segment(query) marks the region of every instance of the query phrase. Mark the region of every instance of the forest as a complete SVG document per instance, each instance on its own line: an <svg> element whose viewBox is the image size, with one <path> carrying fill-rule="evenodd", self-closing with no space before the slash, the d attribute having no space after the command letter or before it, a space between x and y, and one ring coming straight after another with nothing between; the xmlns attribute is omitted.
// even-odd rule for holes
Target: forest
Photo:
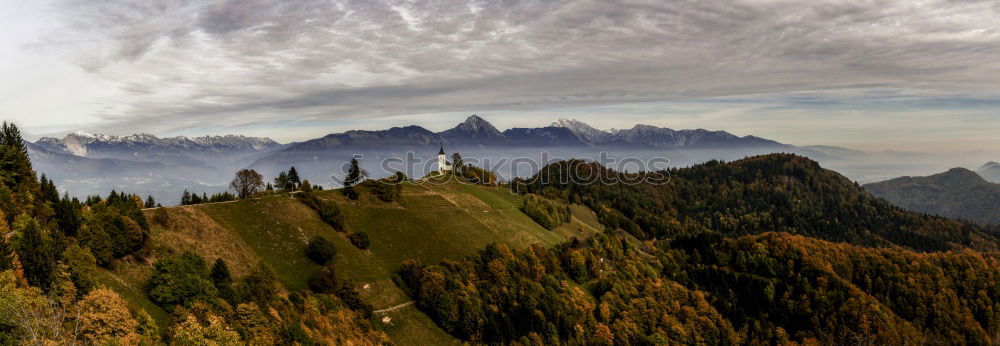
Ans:
<svg viewBox="0 0 1000 346"><path fill-rule="evenodd" d="M512 180L515 190L586 205L597 212L603 224L612 229L621 229L642 240L667 238L710 232L733 236L772 232L784 232L837 242L868 246L899 245L916 251L939 251L964 248L994 251L1000 249L1000 227L965 222L903 210L867 193L856 183L833 171L823 169L814 160L790 154L768 154L731 162L712 161L686 168L675 168L652 175L620 173L591 162L576 160L562 161L548 165L532 178ZM659 184L655 179L669 179Z"/></svg>
<svg viewBox="0 0 1000 346"><path fill-rule="evenodd" d="M996 227L956 221L902 210L865 193L858 185L808 159L792 155L771 154L728 163L716 161L657 174L669 178L669 184L652 183L587 162L571 160L550 164L533 178L513 180L516 190L589 206L607 228L603 234L551 248L535 247L517 252L499 245L487 248L474 257L439 263L407 262L399 273L422 309L450 334L471 343L562 344L889 344L925 343L992 344L1000 338L1000 259Z"/></svg>

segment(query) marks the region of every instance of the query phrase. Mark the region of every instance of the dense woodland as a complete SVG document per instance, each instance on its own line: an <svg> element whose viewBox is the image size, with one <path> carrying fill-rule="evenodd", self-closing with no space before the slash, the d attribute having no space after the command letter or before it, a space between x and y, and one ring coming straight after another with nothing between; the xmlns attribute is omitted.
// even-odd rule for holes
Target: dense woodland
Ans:
<svg viewBox="0 0 1000 346"><path fill-rule="evenodd" d="M514 252L502 246L489 247L477 257L434 264L406 263L401 275L418 301L418 307L452 335L474 343L586 344L786 344L791 342L837 344L903 344L908 343L991 344L1000 333L1000 256L967 250L944 253L918 253L899 248L869 248L779 233L727 238L707 233L697 237L641 243L620 231L550 249L539 247Z"/></svg>
<svg viewBox="0 0 1000 346"><path fill-rule="evenodd" d="M753 157L729 163L714 161L694 166L647 174L643 180L643 173L631 174L616 172L594 163L574 160L550 164L529 180L516 179L510 184L517 184L516 190L587 205L597 213L603 224L614 229L621 229L642 240L657 239L711 232L732 236L771 232L784 232L833 241L869 246L898 245L920 251L958 249L964 247L983 250L1000 250L1000 230L995 226L982 226L903 210L871 195L838 173L823 169L814 160L789 154L773 154Z"/></svg>
<svg viewBox="0 0 1000 346"><path fill-rule="evenodd" d="M996 229L901 210L867 194L855 184L803 157L776 154L754 157L730 163L716 162L657 173L650 182L582 161L564 161L548 166L531 180L514 180L516 190L589 205L609 230L586 241L577 240L553 249L534 247L518 252L496 245L471 258L434 264L407 262L400 275L418 301L418 307L454 336L473 343L570 344L720 344L749 343L902 344L906 343L991 344L1000 339L1000 257Z"/></svg>

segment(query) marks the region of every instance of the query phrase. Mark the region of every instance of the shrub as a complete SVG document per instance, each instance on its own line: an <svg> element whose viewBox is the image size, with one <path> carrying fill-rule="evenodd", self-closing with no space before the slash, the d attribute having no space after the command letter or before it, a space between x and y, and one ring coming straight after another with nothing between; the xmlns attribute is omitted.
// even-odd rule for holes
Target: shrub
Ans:
<svg viewBox="0 0 1000 346"><path fill-rule="evenodd" d="M322 220L338 231L343 231L344 227L344 217L338 205L334 202L327 202L322 204L319 210L319 215Z"/></svg>
<svg viewBox="0 0 1000 346"><path fill-rule="evenodd" d="M363 185L367 186L374 195L382 201L391 202L397 200L401 194L403 188L402 183L409 180L404 173L398 172L395 175L381 179L365 181Z"/></svg>
<svg viewBox="0 0 1000 346"><path fill-rule="evenodd" d="M562 224L570 221L570 214L569 207L560 203L540 197L536 195L529 195L522 210L530 217L538 223L547 229L553 229Z"/></svg>
<svg viewBox="0 0 1000 346"><path fill-rule="evenodd" d="M365 232L355 232L348 237L352 244L360 249L365 250L370 247L370 240L368 236Z"/></svg>
<svg viewBox="0 0 1000 346"><path fill-rule="evenodd" d="M316 236L308 242L306 250L306 256L316 263L322 265L326 265L332 261L336 253L336 250L332 242L321 236Z"/></svg>
<svg viewBox="0 0 1000 346"><path fill-rule="evenodd" d="M342 188L342 193L349 199L356 200L359 198L359 194L356 189L352 186L350 186Z"/></svg>
<svg viewBox="0 0 1000 346"><path fill-rule="evenodd" d="M322 220L338 231L343 230L344 224L344 217L338 205L334 202L324 202L311 193L302 193L296 194L296 198L305 205L318 212L319 215Z"/></svg>
<svg viewBox="0 0 1000 346"><path fill-rule="evenodd" d="M352 283L345 283L337 290L336 294L350 309L362 312L365 316L370 316L372 312L372 306L364 302L360 297L360 295Z"/></svg>
<svg viewBox="0 0 1000 346"><path fill-rule="evenodd" d="M313 292L326 294L335 292L337 288L337 282L334 268L327 266L316 275L308 280L308 286Z"/></svg>
<svg viewBox="0 0 1000 346"><path fill-rule="evenodd" d="M249 302L250 301L255 302L262 307L267 307L276 298L279 291L279 284L277 276L271 268L264 263L260 263L253 268L247 276L242 279L238 290L243 301Z"/></svg>
<svg viewBox="0 0 1000 346"><path fill-rule="evenodd" d="M208 277L208 269L204 260L199 256L189 251L185 253L162 259L155 263L153 272L148 285L148 296L154 302L168 308L178 304L187 305L194 301L212 301L218 292Z"/></svg>

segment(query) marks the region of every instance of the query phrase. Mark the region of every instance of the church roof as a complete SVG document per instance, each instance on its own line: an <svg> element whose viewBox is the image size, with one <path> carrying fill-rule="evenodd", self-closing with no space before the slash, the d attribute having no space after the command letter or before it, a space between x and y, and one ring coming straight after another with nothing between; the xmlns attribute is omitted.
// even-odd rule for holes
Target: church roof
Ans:
<svg viewBox="0 0 1000 346"><path fill-rule="evenodd" d="M443 146L441 146L439 153L439 155L445 155L445 153L443 149Z"/></svg>

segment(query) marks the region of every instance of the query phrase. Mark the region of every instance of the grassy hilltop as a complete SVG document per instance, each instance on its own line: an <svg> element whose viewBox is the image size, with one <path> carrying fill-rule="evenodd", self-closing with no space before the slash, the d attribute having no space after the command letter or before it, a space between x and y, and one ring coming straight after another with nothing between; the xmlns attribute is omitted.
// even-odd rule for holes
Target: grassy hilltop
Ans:
<svg viewBox="0 0 1000 346"><path fill-rule="evenodd" d="M587 237L602 229L594 213L585 207L572 205L572 221L553 230L544 229L521 211L525 199L504 189L457 183L440 185L406 184L398 201L384 202L362 191L360 200L348 200L338 191L315 191L319 198L337 203L345 215L345 233L339 232L322 221L317 213L290 195L285 194L244 201L165 208L167 219L153 215L162 211L145 210L152 226L150 238L144 250L142 263L120 262L110 271L102 271L102 281L135 305L149 311L163 328L169 315L146 298L142 290L152 271L152 262L171 254L192 250L210 261L221 258L227 262L235 276L243 275L261 261L273 268L288 291L307 289L306 281L322 268L308 259L304 253L307 241L318 234L332 240L338 249L334 263L339 278L356 283L364 300L375 308L372 324L385 331L396 344L457 343L455 339L443 331L413 305L406 305L411 299L392 279L403 260L414 259L422 263L436 263L446 259L458 259L472 254L491 243L502 243L519 250L533 244L552 246L574 237ZM361 250L352 245L344 235L360 231L366 232L371 240L371 249Z"/></svg>

